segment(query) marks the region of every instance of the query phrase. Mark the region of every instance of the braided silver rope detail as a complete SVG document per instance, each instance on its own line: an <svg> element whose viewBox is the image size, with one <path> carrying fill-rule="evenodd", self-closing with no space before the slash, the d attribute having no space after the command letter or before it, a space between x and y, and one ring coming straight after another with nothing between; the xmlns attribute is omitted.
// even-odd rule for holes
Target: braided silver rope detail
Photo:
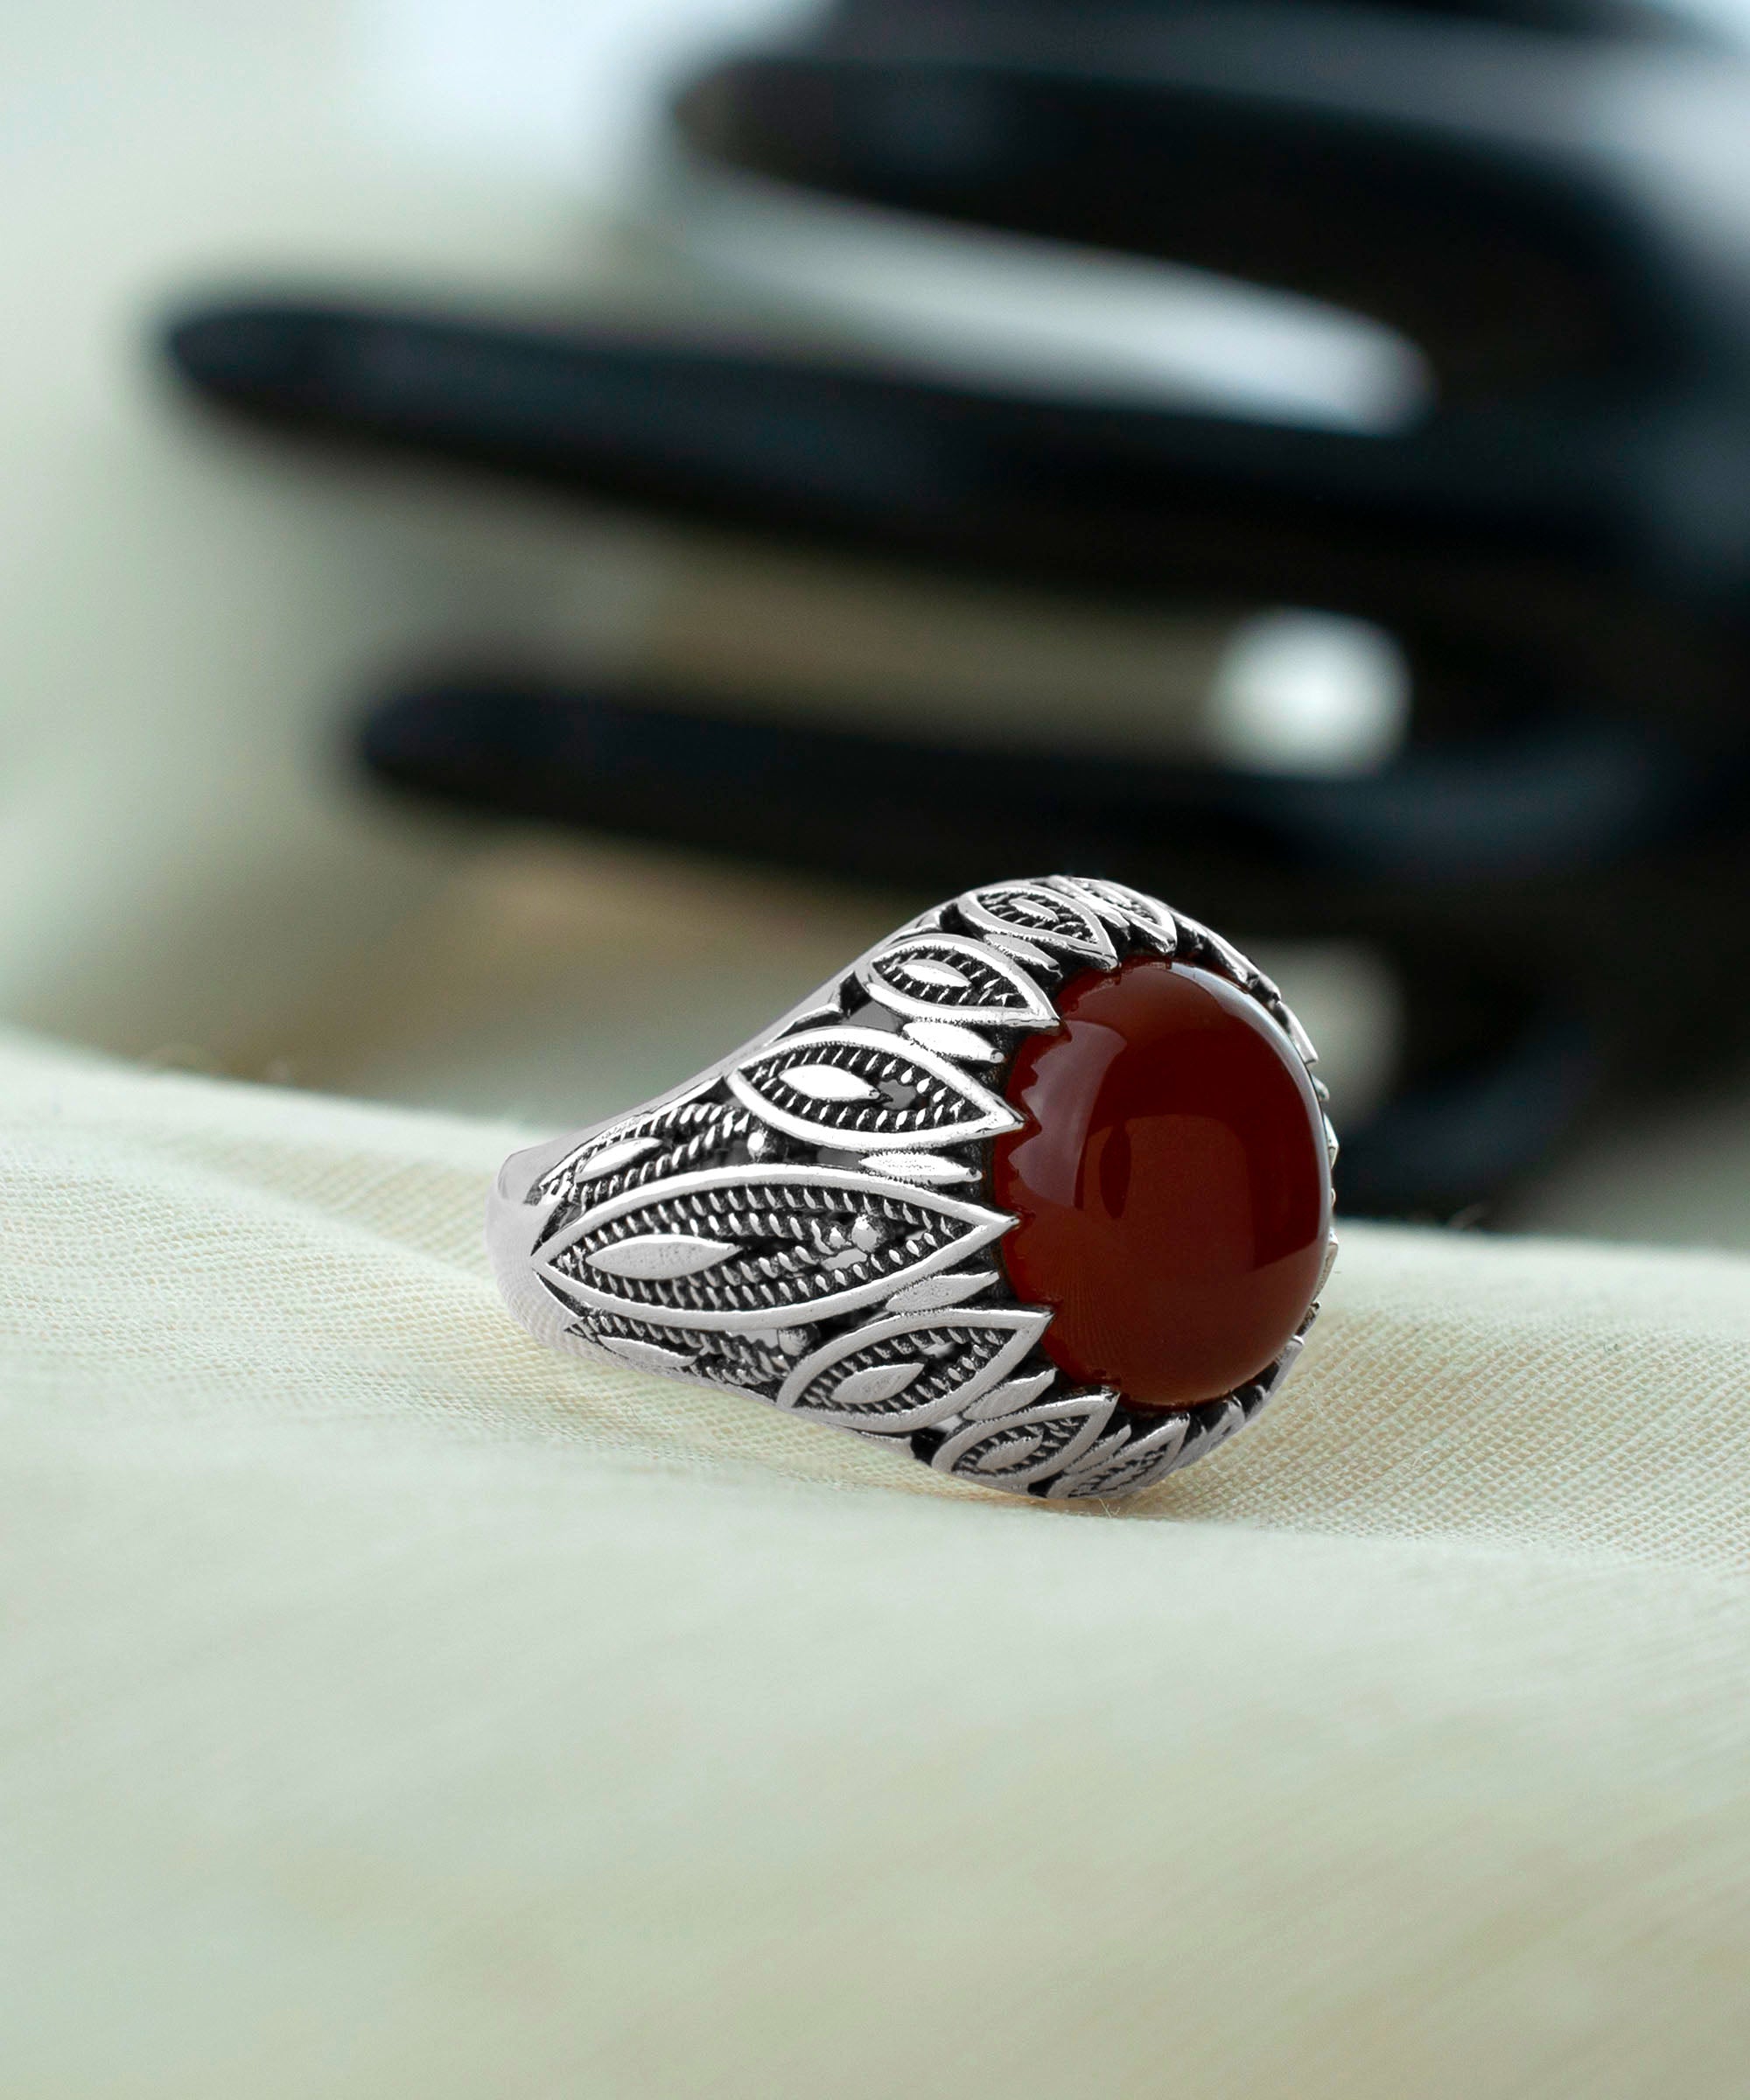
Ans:
<svg viewBox="0 0 1750 2100"><path fill-rule="evenodd" d="M1051 1312L1015 1302L995 1250L1012 1220L988 1203L990 1142L1020 1124L1001 1086L1021 1039L1057 1022L1054 993L1068 977L1141 953L1181 957L1218 972L1261 1004L1310 1068L1317 1054L1273 983L1220 935L1152 898L1102 878L1055 877L981 886L903 927L760 1038L668 1096L573 1138L508 1161L489 1206L488 1243L508 1302L536 1336L570 1352L748 1392L789 1411L908 1448L940 1472L1044 1499L1118 1497L1144 1489L1202 1457L1256 1418L1287 1378L1318 1305L1278 1359L1245 1388L1180 1412L1132 1407L1119 1392L1073 1387L1040 1348Z"/></svg>

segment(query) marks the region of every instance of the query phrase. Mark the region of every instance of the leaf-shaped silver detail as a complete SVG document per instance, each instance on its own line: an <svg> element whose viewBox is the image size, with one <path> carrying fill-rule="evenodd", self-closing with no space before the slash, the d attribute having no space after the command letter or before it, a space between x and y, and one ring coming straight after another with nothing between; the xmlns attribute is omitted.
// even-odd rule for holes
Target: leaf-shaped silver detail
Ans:
<svg viewBox="0 0 1750 2100"><path fill-rule="evenodd" d="M826 1103L876 1101L881 1097L876 1087L853 1071L839 1065L805 1063L791 1064L784 1068L786 1085L814 1101Z"/></svg>
<svg viewBox="0 0 1750 2100"><path fill-rule="evenodd" d="M1060 875L1051 875L1041 878L1043 886L1071 898L1090 908L1110 928L1121 932L1129 931L1131 917L1125 908L1106 892L1111 886L1096 878Z"/></svg>
<svg viewBox="0 0 1750 2100"><path fill-rule="evenodd" d="M726 1152L751 1126L748 1116L698 1089L654 1113L638 1116L592 1135L552 1168L531 1188L527 1200L531 1204L556 1200L562 1206L598 1200L635 1185L699 1168Z"/></svg>
<svg viewBox="0 0 1750 2100"><path fill-rule="evenodd" d="M1189 1416L1177 1412L1166 1418L1157 1428L1122 1431L1101 1438L1084 1452L1046 1488L1047 1499L1116 1496L1136 1493L1167 1477L1182 1461L1191 1423Z"/></svg>
<svg viewBox="0 0 1750 2100"><path fill-rule="evenodd" d="M1032 1308L956 1310L883 1319L832 1339L797 1364L777 1394L778 1404L821 1420L880 1433L906 1435L961 1410L1004 1379L1033 1347L1049 1322L1049 1313Z"/></svg>
<svg viewBox="0 0 1750 2100"><path fill-rule="evenodd" d="M886 1152L866 1155L861 1164L866 1172L904 1180L940 1186L974 1179L974 1170L949 1158L926 1152Z"/></svg>
<svg viewBox="0 0 1750 2100"><path fill-rule="evenodd" d="M935 960L927 958L913 962L900 973L917 984L948 991L952 995L962 997L970 990L970 981L964 971Z"/></svg>
<svg viewBox="0 0 1750 2100"><path fill-rule="evenodd" d="M787 1037L750 1054L726 1077L736 1099L780 1131L812 1143L841 1150L928 1148L987 1137L1018 1126L1020 1118L1004 1102L947 1058L883 1031L847 1027ZM858 1091L825 1099L823 1074L841 1071Z"/></svg>
<svg viewBox="0 0 1750 2100"><path fill-rule="evenodd" d="M872 996L897 1013L914 1018L947 1020L968 1026L1000 1026L1036 1030L1051 1027L1057 1018L1052 1004L1033 979L1008 956L966 936L937 932L907 936L887 944L858 969L858 979Z"/></svg>
<svg viewBox="0 0 1750 2100"><path fill-rule="evenodd" d="M613 1315L668 1328L751 1334L809 1323L864 1306L954 1265L990 1244L1012 1222L1005 1215L965 1200L848 1170L806 1166L727 1166L642 1186L589 1208L536 1255L540 1274L559 1298L579 1312ZM725 1244L732 1251L698 1273L620 1276L611 1270L616 1245L660 1235Z"/></svg>
<svg viewBox="0 0 1750 2100"><path fill-rule="evenodd" d="M872 1362L850 1373L837 1388L836 1396L840 1405L855 1415L881 1409L915 1382L927 1366L921 1360L912 1362Z"/></svg>
<svg viewBox="0 0 1750 2100"><path fill-rule="evenodd" d="M1177 925L1172 910L1158 900L1108 878L1086 877L1054 877L1047 878L1052 888L1085 901L1110 923L1140 935L1162 956L1172 956L1177 948Z"/></svg>
<svg viewBox="0 0 1750 2100"><path fill-rule="evenodd" d="M738 1251L737 1244L683 1233L653 1233L612 1241L585 1257L590 1270L618 1278L657 1280L692 1275L718 1265Z"/></svg>
<svg viewBox="0 0 1750 2100"><path fill-rule="evenodd" d="M1088 903L1040 881L997 884L970 892L956 900L956 907L968 921L987 934L1015 935L1052 951L1108 968L1116 963L1116 954L1109 933L1100 916Z"/></svg>
<svg viewBox="0 0 1750 2100"><path fill-rule="evenodd" d="M995 1422L974 1421L945 1440L930 1460L938 1470L1007 1488L1024 1488L1060 1473L1097 1440L1110 1421L1117 1403L1115 1394L1102 1390L1041 1402Z"/></svg>
<svg viewBox="0 0 1750 2100"><path fill-rule="evenodd" d="M895 1291L887 1301L887 1309L892 1312L927 1311L962 1304L988 1290L999 1280L996 1270L988 1269L969 1272L932 1277Z"/></svg>
<svg viewBox="0 0 1750 2100"><path fill-rule="evenodd" d="M963 1411L969 1420L996 1420L1021 1412L1036 1402L1056 1381L1057 1373L1050 1368L1032 1374L1009 1379L964 1406Z"/></svg>
<svg viewBox="0 0 1750 2100"><path fill-rule="evenodd" d="M906 1024L902 1032L905 1039L961 1063L989 1065L1003 1061L1005 1054L978 1032L957 1024L937 1020L914 1019Z"/></svg>
<svg viewBox="0 0 1750 2100"><path fill-rule="evenodd" d="M658 1145L660 1140L655 1135L646 1132L600 1146L570 1162L572 1185L578 1189L607 1178L642 1158Z"/></svg>
<svg viewBox="0 0 1750 2100"><path fill-rule="evenodd" d="M984 937L990 948L1034 970L1047 971L1055 967L1054 957L1044 949L1016 934L991 932Z"/></svg>

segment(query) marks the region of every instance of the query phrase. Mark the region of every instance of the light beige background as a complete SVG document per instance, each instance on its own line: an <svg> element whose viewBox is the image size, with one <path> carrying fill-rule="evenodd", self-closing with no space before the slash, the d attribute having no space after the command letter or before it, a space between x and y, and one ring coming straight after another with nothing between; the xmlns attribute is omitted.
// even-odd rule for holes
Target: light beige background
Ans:
<svg viewBox="0 0 1750 2100"><path fill-rule="evenodd" d="M886 2095L1734 2096L1750 2068L1750 1272L1741 1256L1356 1229L1292 1397L1230 1452L1119 1515L1015 1507L750 1405L547 1358L504 1320L478 1244L485 1183L513 1142L652 1092L738 1039L892 920L894 901L460 829L377 808L345 774L344 714L374 679L425 653L515 640L568 662L717 663L725 681L795 579L612 521L285 457L204 428L170 399L141 354L143 319L172 287L247 267L564 299L626 258L603 228L636 166L635 89L701 24L635 8L113 5L6 21L4 264L13 318L0 346L0 2093L7 2100ZM1597 1147L1538 1197L1537 1219L1590 1234L1744 1244L1750 1116L1729 1100ZM1149 625L1086 638L1111 678L1185 682L1209 638ZM888 618L958 634L964 704L1006 660L989 610L914 607ZM1307 1007L1365 1019L1368 985L1334 956L1304 958Z"/></svg>

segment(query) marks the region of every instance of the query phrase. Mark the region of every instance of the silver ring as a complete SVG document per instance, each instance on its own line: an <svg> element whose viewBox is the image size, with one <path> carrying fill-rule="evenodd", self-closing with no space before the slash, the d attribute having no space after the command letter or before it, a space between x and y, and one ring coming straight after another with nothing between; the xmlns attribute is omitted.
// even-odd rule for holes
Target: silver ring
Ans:
<svg viewBox="0 0 1750 2100"><path fill-rule="evenodd" d="M1152 898L1103 878L1055 877L983 886L911 920L747 1045L690 1082L626 1114L512 1156L488 1199L487 1249L509 1309L539 1341L588 1359L728 1389L882 1442L969 1482L1046 1499L1121 1496L1152 1486L1222 1445L1274 1398L1299 1354L1334 1255L1330 1173L1337 1154L1312 1045L1275 986L1228 942ZM1242 1127L1241 1096L1268 1111L1264 1137Z"/></svg>

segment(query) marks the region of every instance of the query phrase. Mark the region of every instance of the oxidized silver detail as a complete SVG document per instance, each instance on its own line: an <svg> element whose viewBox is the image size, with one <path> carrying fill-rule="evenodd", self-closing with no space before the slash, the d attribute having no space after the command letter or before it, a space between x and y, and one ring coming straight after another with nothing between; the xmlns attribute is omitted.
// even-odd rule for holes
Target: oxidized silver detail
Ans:
<svg viewBox="0 0 1750 2100"><path fill-rule="evenodd" d="M1256 1417L1289 1375L1318 1306L1274 1364L1238 1392L1179 1412L1133 1407L1111 1390L1074 1389L1040 1348L1051 1312L1015 1302L996 1249L1012 1220L988 1202L990 1139L1018 1125L1001 1080L1023 1037L1056 1024L1055 992L1071 977L1139 953L1179 956L1223 974L1265 1008L1309 1067L1317 1054L1274 984L1228 942L1154 899L1105 878L1055 877L983 886L908 923L746 1047L657 1102L507 1161L488 1203L487 1242L507 1302L538 1340L583 1356L749 1393L791 1412L909 1450L955 1478L1046 1499L1119 1497L1151 1487L1205 1455Z"/></svg>
<svg viewBox="0 0 1750 2100"><path fill-rule="evenodd" d="M1066 886L1045 881L998 884L969 892L958 903L965 920L1004 947L1008 953L1019 953L1026 944L1077 959L1085 966L1112 968L1118 957L1102 914L1090 898Z"/></svg>
<svg viewBox="0 0 1750 2100"><path fill-rule="evenodd" d="M859 980L876 998L894 1012L920 1021L950 1022L970 1029L979 1026L1036 1030L1053 1026L1056 1015L1052 1001L1026 972L1009 956L976 940L952 934L919 934L894 938L857 970Z"/></svg>
<svg viewBox="0 0 1750 2100"><path fill-rule="evenodd" d="M777 1404L828 1421L885 1435L908 1434L964 1412L993 1388L998 1387L1036 1345L1050 1318L1040 1309L970 1307L919 1313L874 1321L833 1338L797 1365L776 1396Z"/></svg>
<svg viewBox="0 0 1750 2100"><path fill-rule="evenodd" d="M869 1147L928 1147L988 1137L1018 1126L1020 1119L1003 1099L965 1074L944 1054L891 1032L842 1027L803 1032L753 1054L727 1075L730 1089L744 1105L777 1130L817 1145L844 1151Z"/></svg>
<svg viewBox="0 0 1750 2100"><path fill-rule="evenodd" d="M751 1331L826 1319L870 1304L990 1246L1010 1222L1000 1213L955 1198L870 1174L816 1166L746 1164L712 1169L647 1185L590 1208L543 1251L540 1273L555 1294L581 1312L617 1314L682 1329Z"/></svg>

